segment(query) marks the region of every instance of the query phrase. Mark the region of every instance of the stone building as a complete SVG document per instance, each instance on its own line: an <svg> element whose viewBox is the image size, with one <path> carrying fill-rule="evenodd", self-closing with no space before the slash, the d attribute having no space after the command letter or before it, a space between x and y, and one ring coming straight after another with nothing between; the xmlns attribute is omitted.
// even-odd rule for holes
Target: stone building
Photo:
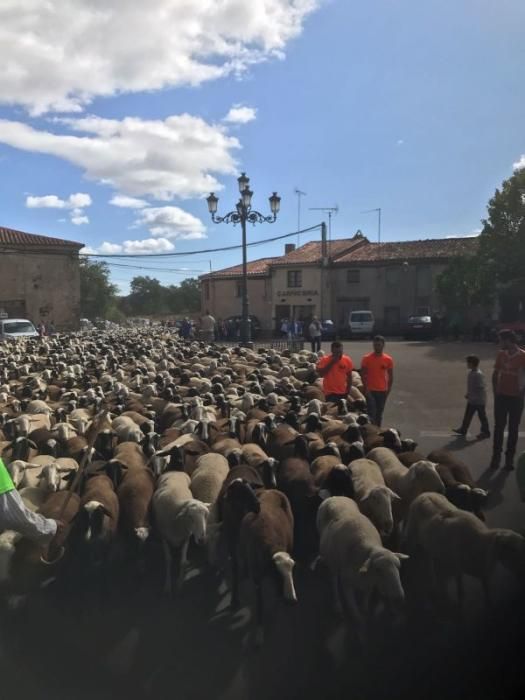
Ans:
<svg viewBox="0 0 525 700"><path fill-rule="evenodd" d="M36 324L41 320L55 323L56 328L64 330L78 328L80 315L80 296L79 251L84 244L44 236L36 235L0 227L0 313L12 318L28 318Z"/></svg>
<svg viewBox="0 0 525 700"><path fill-rule="evenodd" d="M390 333L398 333L409 316L416 314L431 314L441 310L436 288L436 279L440 273L455 256L473 254L477 247L477 238L432 239L378 244L369 241L359 233L351 238L313 241L297 248L292 244L287 244L283 256L256 260L248 264L248 293L251 313L258 317L262 328L268 332L278 330L282 318L308 319L313 315L332 320L340 330L345 330L351 310L371 310L374 314L377 328ZM201 279L202 310L208 309L217 319L241 313L242 265L202 275Z"/></svg>

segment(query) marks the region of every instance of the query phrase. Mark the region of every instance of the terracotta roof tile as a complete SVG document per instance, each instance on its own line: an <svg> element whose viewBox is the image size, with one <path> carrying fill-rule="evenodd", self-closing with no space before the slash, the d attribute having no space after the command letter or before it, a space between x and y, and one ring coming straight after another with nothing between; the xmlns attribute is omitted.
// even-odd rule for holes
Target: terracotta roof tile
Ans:
<svg viewBox="0 0 525 700"><path fill-rule="evenodd" d="M339 257L336 261L335 265L346 265L352 263L371 263L383 260L440 259L449 259L460 255L473 254L478 248L478 237L466 237L464 238L451 238L418 240L398 242L374 243L369 242L362 246Z"/></svg>
<svg viewBox="0 0 525 700"><path fill-rule="evenodd" d="M278 259L274 257L267 257L252 261L247 263L247 272L250 277L267 275L269 272L269 264ZM242 275L242 264L216 271L200 276L200 279L214 278L219 277L238 277Z"/></svg>
<svg viewBox="0 0 525 700"><path fill-rule="evenodd" d="M278 258L271 265L309 264L321 262L322 256L322 245L321 241L312 241L303 245L291 252ZM340 239L333 240L327 243L328 255L333 259L352 248L356 246L361 246L367 240L361 237L354 238Z"/></svg>
<svg viewBox="0 0 525 700"><path fill-rule="evenodd" d="M0 227L0 245L17 246L54 247L68 247L81 248L84 244L76 242L55 238L27 233L3 227Z"/></svg>

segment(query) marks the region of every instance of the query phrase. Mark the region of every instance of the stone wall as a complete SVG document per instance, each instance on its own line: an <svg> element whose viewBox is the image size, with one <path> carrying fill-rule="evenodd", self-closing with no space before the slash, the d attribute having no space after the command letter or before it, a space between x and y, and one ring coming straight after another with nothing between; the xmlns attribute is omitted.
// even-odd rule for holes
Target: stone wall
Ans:
<svg viewBox="0 0 525 700"><path fill-rule="evenodd" d="M78 253L69 249L65 250L57 248L45 253L25 246L23 250L15 251L10 250L0 252L0 309L4 308L10 317L19 317L28 318L36 324L41 320L54 322L58 330L73 330L78 328L80 316L80 285Z"/></svg>

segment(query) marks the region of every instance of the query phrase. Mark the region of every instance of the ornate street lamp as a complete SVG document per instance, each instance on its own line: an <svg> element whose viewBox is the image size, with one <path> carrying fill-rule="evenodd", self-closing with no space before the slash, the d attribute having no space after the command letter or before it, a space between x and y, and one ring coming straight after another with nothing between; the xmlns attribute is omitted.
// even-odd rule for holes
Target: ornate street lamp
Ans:
<svg viewBox="0 0 525 700"><path fill-rule="evenodd" d="M246 222L253 224L260 223L274 223L280 210L280 198L275 191L269 198L270 208L272 213L269 217L251 209L253 193L249 188L249 179L243 171L238 179L240 197L235 209L222 216L217 216L218 199L213 192L207 198L207 202L212 221L217 224L226 223L241 224L242 232L242 299L241 344L249 343L251 339L251 330L249 318L249 306L247 280L247 257Z"/></svg>

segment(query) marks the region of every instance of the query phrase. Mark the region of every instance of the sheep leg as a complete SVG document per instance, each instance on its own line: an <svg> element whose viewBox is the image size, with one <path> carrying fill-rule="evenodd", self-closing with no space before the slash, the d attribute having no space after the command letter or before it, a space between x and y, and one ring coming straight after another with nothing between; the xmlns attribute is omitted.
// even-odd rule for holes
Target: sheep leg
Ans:
<svg viewBox="0 0 525 700"><path fill-rule="evenodd" d="M179 567L177 582L177 591L180 592L182 588L184 581L187 565L188 563L187 554L189 543L189 537L182 545L180 552Z"/></svg>
<svg viewBox="0 0 525 700"><path fill-rule="evenodd" d="M262 586L260 582L256 586L256 628L255 643L257 647L263 644L264 638L263 618L264 616L264 604L263 599Z"/></svg>
<svg viewBox="0 0 525 700"><path fill-rule="evenodd" d="M172 557L171 546L165 539L163 542L163 546L165 558L165 576L164 593L168 595L172 593Z"/></svg>
<svg viewBox="0 0 525 700"><path fill-rule="evenodd" d="M232 610L238 610L240 605L239 594L239 567L238 556L236 551L232 551L231 554L231 601L230 605Z"/></svg>
<svg viewBox="0 0 525 700"><path fill-rule="evenodd" d="M365 644L365 622L358 606L354 591L351 586L343 588L341 577L338 575L337 580L338 592L347 625L352 621L356 623L358 637L361 644Z"/></svg>

